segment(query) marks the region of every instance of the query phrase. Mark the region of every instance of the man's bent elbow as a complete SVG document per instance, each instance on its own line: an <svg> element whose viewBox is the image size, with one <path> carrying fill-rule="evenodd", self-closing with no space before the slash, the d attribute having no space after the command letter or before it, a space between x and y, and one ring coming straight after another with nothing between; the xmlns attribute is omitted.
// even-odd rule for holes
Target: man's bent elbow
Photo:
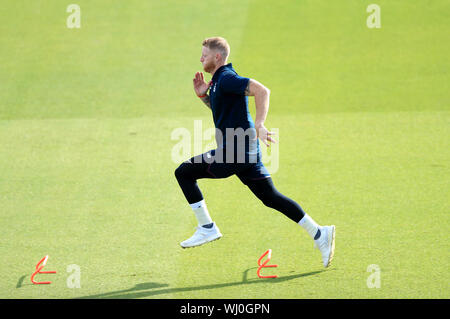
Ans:
<svg viewBox="0 0 450 319"><path fill-rule="evenodd" d="M262 85L261 85L255 95L258 95L266 97L266 96L269 97L270 95L270 90L266 87Z"/></svg>
<svg viewBox="0 0 450 319"><path fill-rule="evenodd" d="M267 88L266 87L262 87L260 91L260 96L267 98L271 97L270 96L271 91Z"/></svg>

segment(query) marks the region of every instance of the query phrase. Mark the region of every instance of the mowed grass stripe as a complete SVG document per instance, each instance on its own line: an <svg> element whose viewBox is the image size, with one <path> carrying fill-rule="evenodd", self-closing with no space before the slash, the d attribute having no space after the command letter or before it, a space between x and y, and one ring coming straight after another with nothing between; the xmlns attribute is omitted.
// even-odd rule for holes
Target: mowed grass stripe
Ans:
<svg viewBox="0 0 450 319"><path fill-rule="evenodd" d="M286 298L333 297L338 295L344 297L428 297L444 295L445 262L448 257L445 222L448 203L445 191L449 173L445 163L448 146L448 113L403 112L318 115L306 115L299 120L273 115L270 120L272 127L280 126L280 169L273 176L277 189L294 199L319 222L336 224L338 231L335 267L323 273L318 251L312 249L312 242L303 230L279 213L263 206L237 178L199 181L211 213L224 234L223 238L209 245L190 250L182 250L178 243L195 227L195 220L173 176L176 165L170 158L171 147L178 141L170 141L170 131L182 123L177 119L158 118L164 130L156 130L151 121L143 119L127 120L64 120L2 121L1 140L9 157L1 157L2 233L13 240L5 246L5 258L15 264L14 271L3 269L9 275L4 278L5 297L133 296L152 298L202 298L217 297L244 298L281 297ZM51 265L61 272L51 290L26 286L16 289L17 280L45 253L51 256ZM273 249L273 258L280 268L267 270L280 275L280 281L240 284L244 279L256 281L256 259L268 248ZM66 288L63 272L68 263L80 264L83 289L74 291ZM366 286L367 266L374 263L381 266L384 290L369 290ZM322 290L313 288L322 281L328 282Z"/></svg>

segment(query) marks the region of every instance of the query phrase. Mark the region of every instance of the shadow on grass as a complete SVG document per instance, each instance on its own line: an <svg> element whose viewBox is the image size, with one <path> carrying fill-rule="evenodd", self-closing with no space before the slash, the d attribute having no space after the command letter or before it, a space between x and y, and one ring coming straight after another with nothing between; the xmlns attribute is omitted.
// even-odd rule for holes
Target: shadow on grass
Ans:
<svg viewBox="0 0 450 319"><path fill-rule="evenodd" d="M243 280L238 282L233 282L186 287L158 289L159 288L169 287L169 284L151 283L153 282L139 284L129 289L122 290L101 294L80 297L76 299L101 299L105 298L118 299L127 299L142 298L166 294L203 290L216 289L234 286L259 284L266 283L270 283L274 284L298 278L310 276L318 274L326 270L323 270L274 278L258 278L247 280L247 272L252 269L256 269L257 267L246 269L243 274Z"/></svg>
<svg viewBox="0 0 450 319"><path fill-rule="evenodd" d="M19 288L23 286L24 285L23 282L24 280L27 276L28 275L24 275L20 277L16 285L16 288Z"/></svg>

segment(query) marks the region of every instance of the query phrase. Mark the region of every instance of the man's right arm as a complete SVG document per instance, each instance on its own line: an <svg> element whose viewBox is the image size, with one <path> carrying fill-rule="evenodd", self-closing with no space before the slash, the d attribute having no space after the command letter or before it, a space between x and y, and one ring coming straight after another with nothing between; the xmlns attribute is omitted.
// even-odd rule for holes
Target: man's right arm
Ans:
<svg viewBox="0 0 450 319"><path fill-rule="evenodd" d="M207 93L209 88L212 84L212 80L208 83L204 82L204 77L202 72L197 72L194 77L193 82L195 92L197 95L203 102L206 105L211 109L210 98L208 94Z"/></svg>
<svg viewBox="0 0 450 319"><path fill-rule="evenodd" d="M211 109L210 98L211 97L207 94L206 93L204 97L200 97L200 98L205 105L209 108Z"/></svg>

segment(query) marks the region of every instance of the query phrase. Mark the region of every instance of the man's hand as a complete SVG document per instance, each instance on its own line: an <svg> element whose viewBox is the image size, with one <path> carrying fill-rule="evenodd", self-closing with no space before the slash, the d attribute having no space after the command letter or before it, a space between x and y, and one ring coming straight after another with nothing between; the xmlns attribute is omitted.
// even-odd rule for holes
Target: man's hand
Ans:
<svg viewBox="0 0 450 319"><path fill-rule="evenodd" d="M269 142L278 143L269 135L273 135L276 133L272 132L269 132L265 126L263 125L265 124L257 124L255 127L257 134L257 138L259 137L264 144L268 147L270 147L270 146Z"/></svg>
<svg viewBox="0 0 450 319"><path fill-rule="evenodd" d="M197 95L197 96L201 96L205 95L212 83L212 81L211 81L208 83L205 82L204 77L202 72L197 72L193 80L194 89Z"/></svg>

